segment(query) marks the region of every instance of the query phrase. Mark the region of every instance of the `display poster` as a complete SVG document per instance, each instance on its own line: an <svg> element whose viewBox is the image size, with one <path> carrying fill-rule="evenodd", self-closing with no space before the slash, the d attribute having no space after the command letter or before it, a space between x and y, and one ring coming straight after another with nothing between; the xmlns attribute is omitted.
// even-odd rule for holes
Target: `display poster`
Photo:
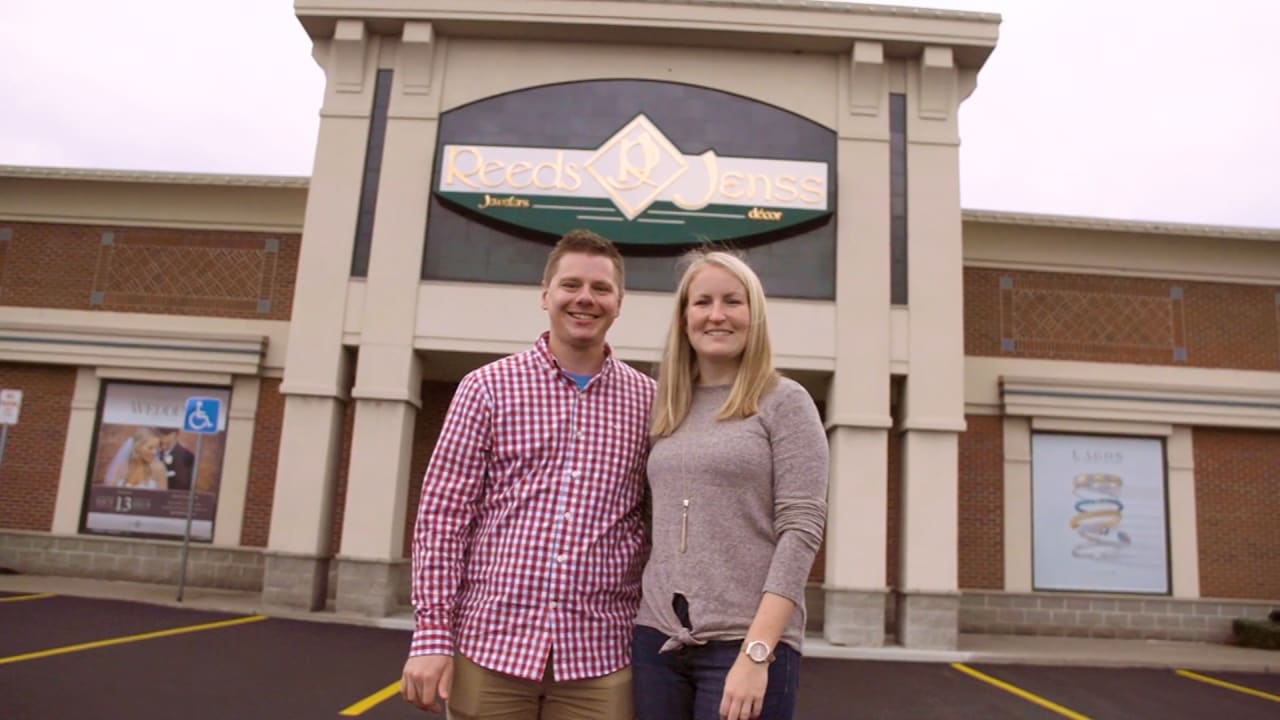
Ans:
<svg viewBox="0 0 1280 720"><path fill-rule="evenodd" d="M1033 557L1034 589L1165 594L1169 592L1168 545L1163 440L1146 438L1034 433L1032 441Z"/></svg>
<svg viewBox="0 0 1280 720"><path fill-rule="evenodd" d="M88 489L83 529L86 533L174 538L184 537L188 497L194 479L195 492L191 539L211 542L222 469L229 391L223 387L171 386L109 382L105 386ZM201 435L197 457L197 435L182 431L186 398L196 396L212 397L221 400L216 432Z"/></svg>

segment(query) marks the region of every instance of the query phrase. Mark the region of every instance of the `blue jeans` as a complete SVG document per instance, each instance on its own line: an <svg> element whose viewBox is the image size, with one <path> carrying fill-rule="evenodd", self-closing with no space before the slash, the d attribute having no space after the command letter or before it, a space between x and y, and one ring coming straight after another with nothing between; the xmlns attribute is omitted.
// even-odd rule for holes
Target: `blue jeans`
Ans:
<svg viewBox="0 0 1280 720"><path fill-rule="evenodd" d="M633 694L637 720L717 720L727 674L741 651L742 642L738 640L709 642L701 646L689 646L667 653L658 652L668 638L661 631L638 624L633 630L632 661ZM789 720L793 717L798 691L800 654L789 646L780 643L775 650L776 659L770 666L761 720Z"/></svg>

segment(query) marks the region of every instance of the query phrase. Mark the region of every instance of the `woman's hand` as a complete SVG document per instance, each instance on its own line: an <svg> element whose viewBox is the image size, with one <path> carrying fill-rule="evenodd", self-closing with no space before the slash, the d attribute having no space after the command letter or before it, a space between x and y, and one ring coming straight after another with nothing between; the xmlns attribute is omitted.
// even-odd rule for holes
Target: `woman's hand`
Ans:
<svg viewBox="0 0 1280 720"><path fill-rule="evenodd" d="M763 701L768 682L769 663L755 663L743 653L739 653L725 680L725 688L719 710L720 720L749 720L759 717L763 708Z"/></svg>

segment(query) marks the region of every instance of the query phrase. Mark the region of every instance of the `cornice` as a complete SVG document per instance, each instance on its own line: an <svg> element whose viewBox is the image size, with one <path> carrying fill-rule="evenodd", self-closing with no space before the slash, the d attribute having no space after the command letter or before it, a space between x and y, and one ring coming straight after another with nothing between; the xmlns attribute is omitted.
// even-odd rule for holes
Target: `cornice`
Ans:
<svg viewBox="0 0 1280 720"><path fill-rule="evenodd" d="M557 42L600 42L747 48L770 50L841 53L851 50L856 39L884 42L887 56L914 57L928 46L953 47L957 65L967 68L981 68L995 47L1001 18L997 14L809 0L295 0L294 11L312 39L324 42L334 37L338 22L358 18L373 35L399 35L406 21L430 22L440 36L503 38Z"/></svg>
<svg viewBox="0 0 1280 720"><path fill-rule="evenodd" d="M191 173L80 168L0 165L0 178L79 181L123 182L134 183L271 188L307 189L311 178L303 176L282 176Z"/></svg>
<svg viewBox="0 0 1280 720"><path fill-rule="evenodd" d="M1138 220L1122 220L1088 217L981 210L962 210L962 221L998 224L1111 232L1250 240L1269 242L1280 242L1280 229L1180 223Z"/></svg>
<svg viewBox="0 0 1280 720"><path fill-rule="evenodd" d="M625 2L644 4L744 7L773 7L789 10L806 10L860 15L928 18L935 19L962 20L989 23L999 23L1002 17L996 13L956 10L839 2L831 0L619 0ZM575 2L597 2L600 0L571 0Z"/></svg>

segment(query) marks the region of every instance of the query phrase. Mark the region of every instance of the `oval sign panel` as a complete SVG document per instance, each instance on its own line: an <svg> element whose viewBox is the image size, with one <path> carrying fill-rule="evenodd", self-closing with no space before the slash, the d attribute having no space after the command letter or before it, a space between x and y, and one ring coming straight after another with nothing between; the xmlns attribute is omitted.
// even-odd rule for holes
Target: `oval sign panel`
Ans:
<svg viewBox="0 0 1280 720"><path fill-rule="evenodd" d="M639 81L593 81L535 88L480 101L459 109L475 119L485 112L510 113L539 106L537 94L574 95L579 101L559 106L574 114L602 107L596 117L579 114L562 119L568 127L548 134L544 128L529 128L527 134L505 121L506 132L494 133L492 122L453 124L443 117L434 186L438 199L486 223L556 237L573 228L588 227L623 245L672 245L743 240L759 236L778 238L823 224L832 215L834 132L780 109L723 92L676 84ZM637 92L629 104L626 85L660 85L677 89L681 99L698 101L709 116L720 115L719 123L661 106L643 107L653 93ZM753 146L766 149L759 156L734 151ZM592 94L603 96L608 102L592 103ZM770 133L753 144L752 133ZM750 105L755 112L741 113L741 105ZM522 134L545 142L522 141ZM798 145L788 153L788 137ZM829 136L830 143L814 140Z"/></svg>

